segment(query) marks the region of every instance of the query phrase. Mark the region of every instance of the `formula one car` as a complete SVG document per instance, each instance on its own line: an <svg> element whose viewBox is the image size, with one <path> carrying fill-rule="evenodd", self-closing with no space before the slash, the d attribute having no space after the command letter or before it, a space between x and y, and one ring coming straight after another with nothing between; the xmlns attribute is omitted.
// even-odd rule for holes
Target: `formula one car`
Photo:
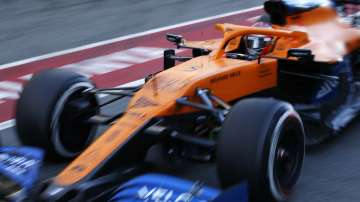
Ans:
<svg viewBox="0 0 360 202"><path fill-rule="evenodd" d="M171 160L182 158L216 163L220 184L224 189L244 181L248 184L251 201L283 201L289 198L300 176L304 156L305 134L307 144L317 143L329 136L337 134L357 116L360 110L359 97L360 31L340 22L334 8L329 5L322 5L323 0L305 6L295 4L291 1L266 1L265 8L273 23L272 27L248 27L229 24L216 25L224 34L224 38L200 42L188 41L177 35L167 35L167 39L176 44L178 48L191 48L194 57L176 56L173 49L164 52L164 70L148 77L144 86L106 89L98 89L84 76L60 69L44 71L34 76L26 85L17 104L16 118L18 135L24 144L44 148L48 158L71 158L77 156L58 176L45 182L36 194L41 200L50 201L90 200L95 195L104 195L129 179L138 175L148 151L154 145L161 145L166 156ZM102 108L108 104L125 97L131 97L125 112L118 106L116 115L109 117L102 114ZM108 129L93 142L99 124L109 125ZM108 94L114 97L104 103L96 98L100 94ZM175 65L177 60L184 63ZM302 119L306 123L304 131Z"/></svg>

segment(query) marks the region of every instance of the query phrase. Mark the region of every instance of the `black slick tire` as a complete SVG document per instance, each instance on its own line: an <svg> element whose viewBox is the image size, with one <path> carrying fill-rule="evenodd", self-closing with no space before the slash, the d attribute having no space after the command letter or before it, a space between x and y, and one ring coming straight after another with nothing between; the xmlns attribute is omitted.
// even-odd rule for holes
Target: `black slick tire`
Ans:
<svg viewBox="0 0 360 202"><path fill-rule="evenodd" d="M252 98L242 100L233 106L225 121L219 136L217 152L217 157L218 173L220 181L223 187L227 188L244 181L248 183L250 196L250 201L284 201L288 199L293 191L299 179L304 158L305 136L302 122L299 116L294 110L292 106L288 103L270 98Z"/></svg>
<svg viewBox="0 0 360 202"><path fill-rule="evenodd" d="M16 126L19 139L25 145L40 147L46 151L46 156L53 159L63 159L72 158L79 154L91 141L95 137L97 126L83 121L85 119L98 113L98 103L95 95L82 96L84 91L94 87L94 85L83 75L73 72L61 69L54 69L52 70L47 70L35 75L25 86L16 105ZM82 102L77 106L81 106L82 110L87 107L88 112L80 114L80 109L70 108L76 102ZM72 120L68 117L79 114L77 118Z"/></svg>

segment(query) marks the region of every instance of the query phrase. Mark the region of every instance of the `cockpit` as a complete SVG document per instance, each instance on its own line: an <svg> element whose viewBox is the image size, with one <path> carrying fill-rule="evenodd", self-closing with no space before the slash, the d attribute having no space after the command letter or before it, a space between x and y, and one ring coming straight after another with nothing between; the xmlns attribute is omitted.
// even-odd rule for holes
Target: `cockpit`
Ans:
<svg viewBox="0 0 360 202"><path fill-rule="evenodd" d="M224 51L227 58L237 59L250 60L254 60L258 58L262 55L264 55L272 51L273 48L275 43L275 37L266 35L252 34L250 35L246 35L237 37L229 41L229 42L226 46Z"/></svg>

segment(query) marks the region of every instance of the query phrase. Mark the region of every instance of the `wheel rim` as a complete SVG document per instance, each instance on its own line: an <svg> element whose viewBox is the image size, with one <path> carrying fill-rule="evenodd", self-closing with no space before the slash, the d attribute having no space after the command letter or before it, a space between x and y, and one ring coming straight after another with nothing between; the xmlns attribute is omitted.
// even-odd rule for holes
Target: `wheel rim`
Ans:
<svg viewBox="0 0 360 202"><path fill-rule="evenodd" d="M304 157L304 141L302 124L300 128L298 122L299 116L294 112L288 112L283 115L279 120L275 128L274 133L275 133L274 140L271 145L271 148L269 158L268 171L270 187L270 190L275 199L279 201L283 201L287 199L290 195L298 181L301 173L303 159ZM292 119L288 119L289 115L293 117Z"/></svg>
<svg viewBox="0 0 360 202"><path fill-rule="evenodd" d="M292 189L296 184L298 180L301 169L301 164L303 156L301 147L304 147L300 143L298 136L294 130L289 129L285 129L280 136L279 143L276 149L274 168L274 173L278 186L282 190L280 191L288 195L292 190Z"/></svg>
<svg viewBox="0 0 360 202"><path fill-rule="evenodd" d="M57 103L53 114L51 125L51 139L54 146L54 150L60 155L64 157L72 157L78 154L90 141L94 136L96 132L96 127L88 123L82 122L81 119L87 116L95 115L98 111L94 111L90 114L86 114L78 116L76 115L80 112L75 109L72 109L68 106L74 101L81 98L82 92L85 90L94 87L89 83L85 82L81 82L73 85L64 92ZM95 97L89 97L89 99L85 101L94 106L96 105L96 101ZM77 119L71 119L75 117Z"/></svg>

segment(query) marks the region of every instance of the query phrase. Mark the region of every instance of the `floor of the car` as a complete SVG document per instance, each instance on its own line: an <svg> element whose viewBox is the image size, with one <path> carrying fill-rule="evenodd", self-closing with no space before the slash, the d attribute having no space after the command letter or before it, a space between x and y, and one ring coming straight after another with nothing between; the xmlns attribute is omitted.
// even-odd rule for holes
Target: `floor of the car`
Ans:
<svg viewBox="0 0 360 202"><path fill-rule="evenodd" d="M201 162L182 159L177 158L171 159L166 158L162 153L158 147L153 147L149 152L147 157L146 162L152 165L152 169L148 172L157 172L174 176L186 179L193 181L199 181L203 182L207 185L214 187L219 187L219 181L217 175L216 164L212 162Z"/></svg>

